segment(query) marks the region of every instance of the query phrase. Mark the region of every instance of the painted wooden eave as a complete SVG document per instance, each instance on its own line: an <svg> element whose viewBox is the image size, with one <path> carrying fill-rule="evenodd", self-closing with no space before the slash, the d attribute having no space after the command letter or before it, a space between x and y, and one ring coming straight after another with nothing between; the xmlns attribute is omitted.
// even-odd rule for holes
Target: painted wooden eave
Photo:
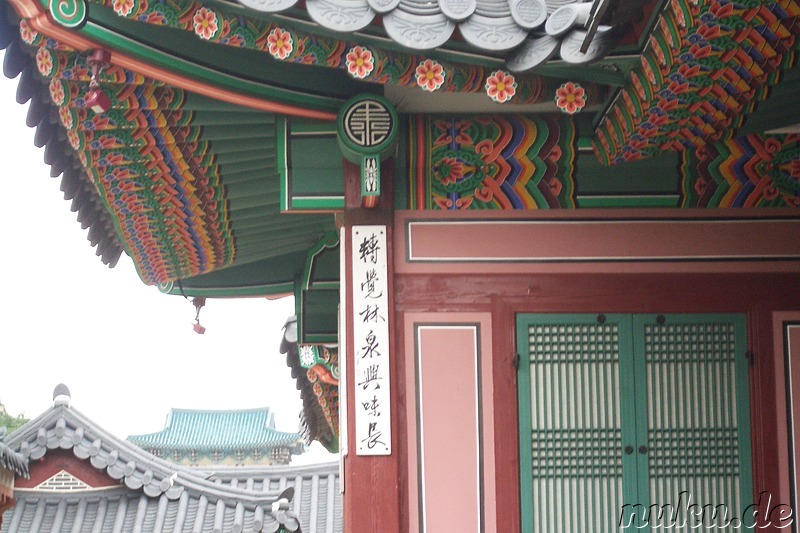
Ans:
<svg viewBox="0 0 800 533"><path fill-rule="evenodd" d="M301 365L298 353L297 316L291 316L284 325L284 333L279 349L281 354L286 354L286 362L291 371L291 376L296 382L296 387L300 392L303 403L301 422L301 430L308 443L318 440L329 452L336 453L339 449L339 419L338 386L316 380L314 375ZM311 382L311 378L315 378L315 382Z"/></svg>
<svg viewBox="0 0 800 533"><path fill-rule="evenodd" d="M132 258L142 280L149 284L167 284L211 272L266 261L274 282L268 293L288 292L308 248L333 227L333 217L318 215L292 219L280 215L276 116L191 93L113 64L99 74L100 89L110 98L111 109L96 115L85 102L91 71L85 55L67 45L38 33L24 20L19 23L24 45L16 40L6 70L27 71L21 88L40 87L31 109L43 132L60 141L55 154L46 149L46 159L62 166L61 158L71 162L65 173L66 190L83 204L96 206L103 219L112 222L117 240Z"/></svg>
<svg viewBox="0 0 800 533"><path fill-rule="evenodd" d="M426 90L477 96L463 110L479 111L478 105L495 105L495 110L501 110L486 93L497 71L506 71L504 53L450 49L449 45L426 51L414 50L398 45L386 37L365 31L351 33L335 32L291 12L268 17L230 2L199 3L193 2L130 3L107 0L92 0L84 4L92 15L81 33L114 48L119 45L100 36L101 28L129 35L132 41L146 41L145 37L153 27L161 27L193 36L197 47L211 43L218 45L230 59L223 67L218 61L214 68L232 67L248 58L256 68L265 63L275 68L291 65L298 76L319 78L320 69L345 74L337 83L364 82L359 92L374 92L382 85L415 88L419 98L430 96ZM637 49L641 26L629 33L621 28L625 44L612 49L613 54L593 65L584 64L579 68L562 60L543 66L542 72L514 72L514 98L497 100L506 104L504 112L522 111L530 112L534 104L545 102L555 111L555 90L563 81L571 79L581 82L597 104L605 98L605 85L619 86L630 61L629 53ZM161 48L171 55L187 57L187 50L178 50L175 44L166 39L156 45L129 51L151 63L160 63L153 48ZM440 85L421 82L420 68L441 68L444 76ZM211 35L193 25L194 17L214 18L212 26L221 28ZM313 84L334 95L336 83L321 81ZM355 68L356 55L363 56L365 68ZM273 42L277 39L286 42L283 49L276 50ZM657 0L645 2L650 10ZM253 56L254 52L263 56L261 60ZM172 62L167 68L176 69Z"/></svg>
<svg viewBox="0 0 800 533"><path fill-rule="evenodd" d="M0 48L4 49L3 74L10 79L19 77L16 100L20 104L29 103L26 123L28 127L35 128L34 145L39 148L44 148L44 161L50 168L50 176L61 180L60 187L66 201L70 201L70 210L76 213L77 219L83 229L87 229L87 239L103 263L114 268L123 252L123 244L116 231L113 219L103 204L94 185L87 177L77 155L70 147L65 132L58 123L56 108L51 102L47 86L37 72L34 63L27 54L19 35L19 26L6 21L4 10L0 15Z"/></svg>
<svg viewBox="0 0 800 533"><path fill-rule="evenodd" d="M672 0L663 8L642 54L640 67L631 71L627 85L619 91L599 122L595 138L595 152L605 164L616 164L648 157L668 150L687 151L736 136L760 103L768 100L785 75L797 62L800 28L800 4L795 0L741 2L735 3L722 0ZM780 122L780 115L772 115L777 122L762 125L766 130L792 124Z"/></svg>
<svg viewBox="0 0 800 533"><path fill-rule="evenodd" d="M720 0L676 0L656 3L663 8L652 17L644 15L625 31L625 39L637 41L626 49L639 57L635 66L626 60L602 64L607 75L585 85L588 104L583 113L591 112L611 94L611 102L597 128L595 147L600 158L607 163L635 159L667 150L683 150L721 139L738 129L781 78L783 72L795 63L798 6L796 0L732 3ZM124 3L107 0L92 0L91 5L111 6L123 17L181 30L231 49L250 49L287 63L314 64L325 68L344 69L354 77L408 92L396 93L405 110L414 111L416 100L423 102L435 96L422 89L477 97L463 101L463 111L508 112L518 108L534 113L548 110L541 107L525 107L550 102L551 108L558 83L569 77L595 76L591 65L576 67L551 60L530 73L514 72L515 93L502 105L484 109L490 78L504 68L503 59L484 50L454 50L450 41L430 50L395 46L371 26L358 30L345 28L333 35L323 22L314 28L296 12L312 7L286 9L285 2L258 3L259 9L269 4L268 14L258 13L254 4L243 7L230 2L180 4L179 22L158 19L155 8L134 3L129 11ZM427 86L419 81L417 68L439 68L443 74L441 86ZM207 34L191 22L198 16L211 18L221 29ZM385 13L388 18L414 3L402 2ZM363 71L355 67L351 59L360 56L366 66Z"/></svg>
<svg viewBox="0 0 800 533"><path fill-rule="evenodd" d="M112 64L164 83L218 100L258 110L294 116L324 120L336 120L334 112L287 104L279 101L271 101L259 96L252 96L224 88L210 83L199 81L185 74L176 73L175 69L166 68L154 65L152 61L144 60L115 49L111 57ZM103 43L86 37L80 30L69 29L54 22L46 10L34 0L7 0L21 17L36 31L80 52L85 52L104 47Z"/></svg>

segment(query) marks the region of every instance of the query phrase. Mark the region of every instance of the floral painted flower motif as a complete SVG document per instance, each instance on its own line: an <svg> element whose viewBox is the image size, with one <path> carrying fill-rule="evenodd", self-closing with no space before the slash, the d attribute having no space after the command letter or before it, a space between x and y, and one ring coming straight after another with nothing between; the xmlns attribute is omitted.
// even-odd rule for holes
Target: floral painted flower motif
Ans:
<svg viewBox="0 0 800 533"><path fill-rule="evenodd" d="M355 46L350 50L346 56L346 64L349 72L354 78L363 79L373 71L374 67L374 59L371 51L361 46Z"/></svg>
<svg viewBox="0 0 800 533"><path fill-rule="evenodd" d="M193 25L194 31L201 39L210 40L217 34L219 27L218 19L216 13L208 8L202 7L193 15Z"/></svg>
<svg viewBox="0 0 800 533"><path fill-rule="evenodd" d="M444 83L446 74L442 65L435 60L427 59L416 67L415 74L416 82L423 90L431 92L438 90Z"/></svg>
<svg viewBox="0 0 800 533"><path fill-rule="evenodd" d="M557 89L555 100L557 107L562 111L569 114L573 114L583 109L586 104L586 99L585 90L579 84L571 82L567 82Z"/></svg>
<svg viewBox="0 0 800 533"><path fill-rule="evenodd" d="M36 55L36 59L37 67L40 73L44 76L49 77L52 73L54 65L52 56L49 50L45 48L39 48Z"/></svg>
<svg viewBox="0 0 800 533"><path fill-rule="evenodd" d="M140 15L137 20L156 25L162 25L162 26L167 24L167 19L165 15L159 12L151 12L144 15Z"/></svg>
<svg viewBox="0 0 800 533"><path fill-rule="evenodd" d="M441 177L441 181L443 185L448 185L456 183L464 177L463 168L463 163L455 158L449 157L443 157L438 165L438 172Z"/></svg>
<svg viewBox="0 0 800 533"><path fill-rule="evenodd" d="M61 107L58 112L60 120L65 129L70 130L73 128L73 117L71 111L69 107Z"/></svg>
<svg viewBox="0 0 800 533"><path fill-rule="evenodd" d="M790 164L789 170L789 174L796 180L800 180L800 160L796 159L793 159Z"/></svg>
<svg viewBox="0 0 800 533"><path fill-rule="evenodd" d="M40 34L35 30L31 28L30 24L27 21L23 20L20 23L20 35L23 41L27 44L33 44Z"/></svg>
<svg viewBox="0 0 800 533"><path fill-rule="evenodd" d="M81 140L78 134L75 130L67 130L67 136L68 140L73 149L78 150L81 146Z"/></svg>
<svg viewBox="0 0 800 533"><path fill-rule="evenodd" d="M461 198L454 195L453 198L434 196L433 200L440 209L445 210L467 210L472 205L474 198L472 197Z"/></svg>
<svg viewBox="0 0 800 533"><path fill-rule="evenodd" d="M112 5L113 9L117 15L124 17L129 17L134 10L135 6L135 0L113 0Z"/></svg>
<svg viewBox="0 0 800 533"><path fill-rule="evenodd" d="M49 85L49 90L52 101L57 105L60 106L64 105L65 99L65 93L63 83L58 79L53 78Z"/></svg>
<svg viewBox="0 0 800 533"><path fill-rule="evenodd" d="M513 97L516 91L517 83L513 75L504 71L499 70L492 73L486 80L485 88L488 96L494 101L498 103L505 103Z"/></svg>
<svg viewBox="0 0 800 533"><path fill-rule="evenodd" d="M305 367L311 367L315 363L316 359L313 346L309 345L301 345L299 348L300 353L299 353L301 364Z"/></svg>
<svg viewBox="0 0 800 533"><path fill-rule="evenodd" d="M268 50L271 55L277 59L282 60L286 59L292 52L294 48L294 42L290 33L280 28L274 28L267 37Z"/></svg>

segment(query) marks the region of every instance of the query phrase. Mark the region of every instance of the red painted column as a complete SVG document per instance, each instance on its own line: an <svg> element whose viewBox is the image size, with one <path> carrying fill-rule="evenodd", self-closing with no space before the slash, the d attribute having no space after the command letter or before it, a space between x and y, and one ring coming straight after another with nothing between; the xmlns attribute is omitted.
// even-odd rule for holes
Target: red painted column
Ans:
<svg viewBox="0 0 800 533"><path fill-rule="evenodd" d="M397 398L401 387L398 366L399 352L394 328L393 267L392 249L393 235L393 182L392 161L382 166L381 194L377 207L370 209L361 208L360 168L344 160L345 188L345 208L344 226L348 236L345 245L344 278L347 284L346 301L347 316L342 317L342 325L346 330L347 360L346 364L348 453L344 459L344 490L343 499L344 531L351 532L400 533L400 491L403 481L400 470L401 438L398 422L403 414ZM354 371L353 307L352 296L353 271L351 261L353 244L350 238L350 229L355 225L373 225L385 225L387 229L387 257L389 288L389 311L388 316L390 336L389 340L390 356L392 427L392 454L388 456L356 456L354 386L357 380Z"/></svg>

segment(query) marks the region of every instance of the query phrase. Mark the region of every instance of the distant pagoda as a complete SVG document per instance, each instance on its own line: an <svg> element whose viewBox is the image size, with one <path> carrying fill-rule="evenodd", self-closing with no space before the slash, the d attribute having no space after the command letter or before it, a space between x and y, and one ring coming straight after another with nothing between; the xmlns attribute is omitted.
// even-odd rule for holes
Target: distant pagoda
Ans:
<svg viewBox="0 0 800 533"><path fill-rule="evenodd" d="M234 466L257 465L284 465L289 463L293 454L302 454L305 449L300 434L275 430L274 414L268 407L242 410L211 410L171 409L164 429L155 433L129 436L127 440L153 454L177 464L190 465L223 465Z"/></svg>

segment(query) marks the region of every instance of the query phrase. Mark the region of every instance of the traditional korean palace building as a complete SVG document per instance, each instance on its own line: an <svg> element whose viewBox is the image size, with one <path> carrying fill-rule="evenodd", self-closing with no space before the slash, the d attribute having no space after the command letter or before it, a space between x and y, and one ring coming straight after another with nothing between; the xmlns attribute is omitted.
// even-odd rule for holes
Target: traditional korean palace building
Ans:
<svg viewBox="0 0 800 533"><path fill-rule="evenodd" d="M659 529L665 516L694 525L693 504L727 511L704 519L727 531L739 525L797 526L800 435L800 71L797 65L800 3L794 0L54 0L0 0L0 46L5 47L4 74L19 79L18 101L29 105L27 123L101 261L113 267L123 252L131 257L142 280L169 294L198 298L295 296L297 317L286 324L283 351L304 395L306 436L342 453L344 529L349 532L613 532L630 523Z"/></svg>
<svg viewBox="0 0 800 533"><path fill-rule="evenodd" d="M274 413L268 408L219 411L182 409L171 409L164 429L156 433L129 436L127 440L153 454L176 464L197 465L221 465L238 466L264 464L289 464L293 454L302 454L305 450L300 434L277 431L275 427Z"/></svg>
<svg viewBox="0 0 800 533"><path fill-rule="evenodd" d="M339 469L336 463L301 466L247 465L243 466L211 465L186 467L155 456L129 441L113 436L70 405L67 389L61 384L51 408L10 435L0 445L0 473L10 469L17 481L10 496L15 506L4 506L0 521L0 533L71 533L118 532L124 533L189 532L195 533L272 532L339 533L343 532Z"/></svg>

